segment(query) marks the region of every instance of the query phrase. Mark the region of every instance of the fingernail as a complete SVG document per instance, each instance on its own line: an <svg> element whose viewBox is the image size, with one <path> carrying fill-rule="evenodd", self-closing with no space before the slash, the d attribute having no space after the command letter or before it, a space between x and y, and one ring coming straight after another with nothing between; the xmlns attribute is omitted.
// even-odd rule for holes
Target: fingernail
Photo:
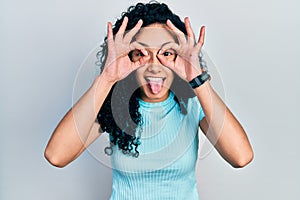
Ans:
<svg viewBox="0 0 300 200"><path fill-rule="evenodd" d="M171 24L173 24L171 20L169 19L166 21L169 22Z"/></svg>

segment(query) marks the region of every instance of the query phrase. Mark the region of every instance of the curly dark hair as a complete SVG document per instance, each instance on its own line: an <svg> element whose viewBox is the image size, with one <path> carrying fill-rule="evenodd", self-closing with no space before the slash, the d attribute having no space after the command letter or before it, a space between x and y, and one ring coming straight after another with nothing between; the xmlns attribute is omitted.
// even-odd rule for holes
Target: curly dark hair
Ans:
<svg viewBox="0 0 300 200"><path fill-rule="evenodd" d="M142 125L143 122L141 114L139 112L139 87L133 72L124 79L118 82L113 86L105 100L97 116L97 119L101 126L102 131L109 133L111 145L118 145L119 149L125 154L130 154L136 157L139 155L137 148L140 143L139 138L135 133L138 127ZM122 13L121 17L116 21L113 27L113 33L116 34L120 27L125 16L128 17L128 24L125 31L130 30L135 26L139 19L143 20L142 28L155 23L165 24L168 19L179 29L186 34L186 30L184 22L175 14L169 9L167 5L163 3L159 3L155 1L152 1L148 3L138 3L134 6L130 6L127 11ZM189 84L174 73L174 80L170 89L175 95L174 99L179 104L182 113L186 115L186 108L187 100L195 95ZM97 53L98 63L101 67L102 72L107 54L107 36L101 46L103 48ZM110 155L113 152L111 147L105 147L105 153Z"/></svg>

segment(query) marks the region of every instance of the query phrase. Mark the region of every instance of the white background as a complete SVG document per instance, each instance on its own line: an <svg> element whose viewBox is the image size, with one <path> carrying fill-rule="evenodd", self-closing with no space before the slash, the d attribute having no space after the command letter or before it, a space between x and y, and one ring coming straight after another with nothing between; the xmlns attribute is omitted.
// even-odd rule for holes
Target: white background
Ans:
<svg viewBox="0 0 300 200"><path fill-rule="evenodd" d="M49 1L27 0L0 0L0 62L1 66L0 81L1 90L0 119L0 156L0 200L83 200L105 200L109 198L111 190L111 170L103 165L88 152L83 153L78 159L63 169L53 167L47 163L43 156L45 146L58 122L72 105L73 86L78 69L90 51L102 42L105 35L107 21L113 21L135 1L67 0L63 1L53 0ZM255 157L252 163L243 169L232 169L214 150L197 164L197 174L199 193L202 200L243 200L266 199L279 200L283 199L294 200L299 199L300 193L298 188L300 178L299 143L300 83L300 63L299 59L300 45L300 2L295 0L253 0L249 1L231 0L224 1L210 0L195 0L175 1L167 0L166 2L173 11L182 17L189 16L196 33L201 25L206 25L207 29L204 48L220 72L223 82L227 104L243 125L254 148Z"/></svg>

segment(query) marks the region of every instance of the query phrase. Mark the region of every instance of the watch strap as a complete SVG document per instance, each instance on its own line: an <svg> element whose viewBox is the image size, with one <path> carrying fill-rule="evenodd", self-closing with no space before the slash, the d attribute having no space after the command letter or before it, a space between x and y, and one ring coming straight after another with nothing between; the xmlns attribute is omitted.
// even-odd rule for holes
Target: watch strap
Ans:
<svg viewBox="0 0 300 200"><path fill-rule="evenodd" d="M190 86L194 89L200 86L208 80L210 79L210 75L205 71L203 72L198 76L193 79L189 82Z"/></svg>

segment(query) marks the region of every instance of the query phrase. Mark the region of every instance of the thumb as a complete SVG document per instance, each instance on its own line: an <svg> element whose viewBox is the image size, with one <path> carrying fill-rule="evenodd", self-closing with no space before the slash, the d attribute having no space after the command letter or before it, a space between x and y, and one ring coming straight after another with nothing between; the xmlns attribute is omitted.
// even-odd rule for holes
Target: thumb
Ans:
<svg viewBox="0 0 300 200"><path fill-rule="evenodd" d="M144 56L142 57L137 61L133 63L132 64L132 70L135 70L142 66L144 66L150 58L150 56Z"/></svg>

